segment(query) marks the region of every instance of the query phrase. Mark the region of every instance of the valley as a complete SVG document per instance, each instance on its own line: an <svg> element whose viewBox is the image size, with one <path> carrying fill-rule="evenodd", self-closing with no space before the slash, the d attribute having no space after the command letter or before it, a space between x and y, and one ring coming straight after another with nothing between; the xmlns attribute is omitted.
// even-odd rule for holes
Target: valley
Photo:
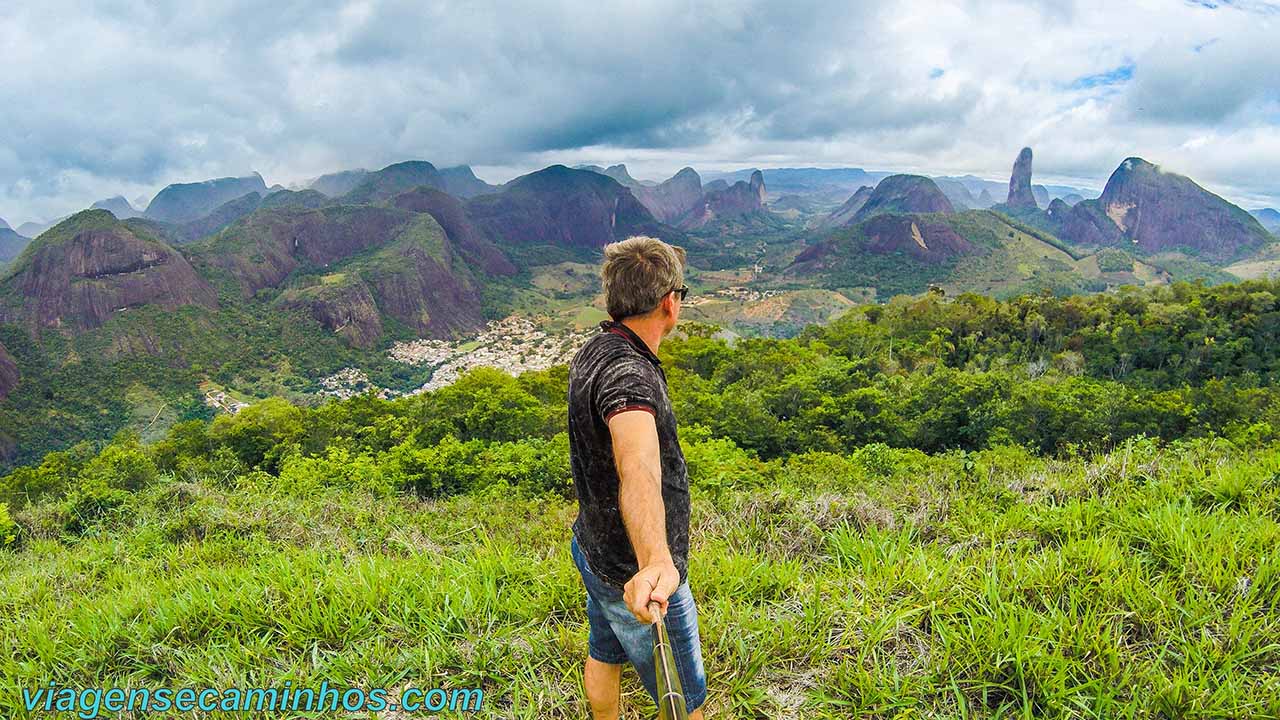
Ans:
<svg viewBox="0 0 1280 720"><path fill-rule="evenodd" d="M896 296L1061 296L1181 282L1215 283L1274 276L1280 268L1280 247L1258 219L1185 179L1138 158L1124 159L1103 190L1034 184L1031 149L1018 153L1003 203L995 200L1003 184L970 177L931 177L857 170L781 169L702 176L690 167L661 183L635 181L624 166L551 166L497 186L482 182L465 166L439 169L425 160L323 176L304 188L267 187L259 175L170 186L142 212L115 197L61 221L22 243L0 272L0 464L19 464L79 441L100 441L124 429L156 436L175 422L237 412L256 400L276 396L306 407L367 392L386 398L435 391L480 366L517 374L563 364L606 316L597 277L603 245L636 234L651 234L687 249L689 295L676 336L706 332L723 338L786 337Z"/></svg>

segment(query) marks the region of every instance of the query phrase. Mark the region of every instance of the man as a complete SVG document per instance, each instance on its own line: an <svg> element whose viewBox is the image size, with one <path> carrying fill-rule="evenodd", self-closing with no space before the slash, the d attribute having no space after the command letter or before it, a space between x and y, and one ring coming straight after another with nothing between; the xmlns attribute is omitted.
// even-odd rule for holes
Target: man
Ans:
<svg viewBox="0 0 1280 720"><path fill-rule="evenodd" d="M584 683L595 720L618 720L621 666L630 661L650 695L657 701L649 601L658 602L671 638L690 719L700 720L706 692L696 612L687 579L689 500L687 473L661 363L656 354L660 341L676 326L682 301L688 289L683 283L684 250L653 238L640 236L607 245L601 277L609 319L600 323L601 332L587 341L571 360L569 376L569 422L570 459L579 508L570 548L586 588L589 637Z"/></svg>

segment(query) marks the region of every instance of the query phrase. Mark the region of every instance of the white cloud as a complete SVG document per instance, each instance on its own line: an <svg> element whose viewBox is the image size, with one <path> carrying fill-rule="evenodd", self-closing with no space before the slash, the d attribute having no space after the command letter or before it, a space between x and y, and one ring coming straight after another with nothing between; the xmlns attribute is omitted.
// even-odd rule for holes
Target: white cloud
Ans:
<svg viewBox="0 0 1280 720"><path fill-rule="evenodd" d="M60 1L11 3L0 9L0 62L7 70L0 92L0 213L13 224L67 213L103 196L151 194L167 183L260 171L269 183L288 183L346 167L372 167L409 158L474 165L492 181L553 162L627 161L640 176L662 177L687 164L703 169L790 165L848 166L1003 177L1023 144L1035 147L1038 180L1089 182L1098 188L1123 157L1136 154L1180 171L1240 202L1280 204L1273 177L1280 160L1280 101L1270 80L1280 71L1280 54L1271 52L1276 22L1272 5L1208 8L1195 3L1071 1L1000 2L912 0L853 4L748 0L692 6L672 0L648 3L423 3L404 0L156 3L134 0L88 5Z"/></svg>

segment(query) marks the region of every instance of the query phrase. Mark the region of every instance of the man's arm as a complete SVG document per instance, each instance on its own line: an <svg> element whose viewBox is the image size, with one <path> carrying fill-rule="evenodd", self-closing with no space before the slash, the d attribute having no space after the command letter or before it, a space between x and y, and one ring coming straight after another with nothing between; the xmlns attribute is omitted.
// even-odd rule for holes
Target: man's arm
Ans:
<svg viewBox="0 0 1280 720"><path fill-rule="evenodd" d="M643 622L650 623L654 620L647 608L649 601L658 601L662 613L666 612L667 600L679 585L679 573L675 566L667 543L665 523L665 509L661 489L662 474L659 443L654 416L644 410L630 410L614 414L608 421L616 467L620 479L619 504L624 524L636 557L639 570L624 587L624 599L634 615Z"/></svg>

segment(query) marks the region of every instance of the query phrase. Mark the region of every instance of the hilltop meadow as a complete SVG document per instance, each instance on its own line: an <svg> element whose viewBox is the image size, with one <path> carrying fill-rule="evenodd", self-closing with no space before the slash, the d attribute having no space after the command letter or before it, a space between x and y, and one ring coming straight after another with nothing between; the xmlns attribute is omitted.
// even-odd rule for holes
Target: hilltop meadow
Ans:
<svg viewBox="0 0 1280 720"><path fill-rule="evenodd" d="M699 605L709 690L707 716L731 718L1280 718L1280 303L1280 280L1210 286L1190 282L1090 296L1023 295L1006 300L934 293L855 308L826 326L810 326L791 338L717 339L714 327L690 322L661 348L689 467L693 500L690 581ZM339 685L389 688L482 687L485 717L580 718L589 715L580 684L587 643L584 593L567 548L575 507L565 431L565 366L515 376L481 368L434 392L383 401L371 393L310 408L271 398L228 416L179 422L154 443L123 431L106 443L81 442L0 477L0 715L24 718L20 689L49 685L125 687ZM646 717L653 705L629 670L623 683L626 718Z"/></svg>

